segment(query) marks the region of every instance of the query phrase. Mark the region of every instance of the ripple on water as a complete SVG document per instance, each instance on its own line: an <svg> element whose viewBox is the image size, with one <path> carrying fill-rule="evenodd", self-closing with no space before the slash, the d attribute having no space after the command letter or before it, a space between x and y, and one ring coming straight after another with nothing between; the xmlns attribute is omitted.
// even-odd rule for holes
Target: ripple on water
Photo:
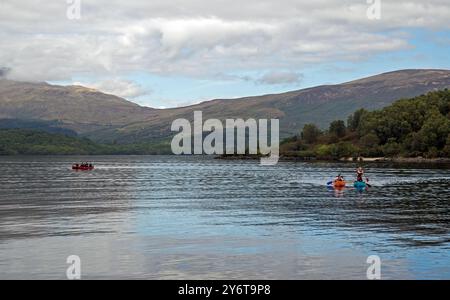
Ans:
<svg viewBox="0 0 450 300"><path fill-rule="evenodd" d="M424 168L397 168L372 165L366 170L373 187L365 192L350 188L340 191L327 189L326 184L337 172L343 174L348 180L354 176L354 165L338 163L281 163L274 167L265 167L251 161L227 161L193 157L126 157L95 157L96 170L89 172L74 172L69 168L72 162L93 159L76 157L56 157L0 158L0 266L9 270L19 270L17 259L22 258L41 267L41 274L53 275L48 262L65 255L69 245L91 257L95 248L120 261L122 255L128 255L143 264L138 264L128 261L123 267L123 274L115 273L109 277L132 274L138 277L178 278L186 274L199 279L203 273L218 278L240 274L259 274L266 278L331 278L335 275L332 263L337 251L344 249L345 254L339 256L344 277L354 278L365 263L364 256L369 253L382 253L387 261L388 276L395 278L410 278L406 270L418 271L413 277L429 278L435 269L440 278L450 278L449 263L449 228L450 171ZM93 263L92 274L102 277L96 270L108 270L108 266ZM269 259L267 268L262 268L256 257ZM33 260L33 253L50 253L45 258ZM200 257L205 257L211 267L205 269ZM159 256L162 264L153 264L148 261ZM229 264L219 264L214 259L218 257ZM356 257L362 257L362 266L355 262ZM283 257L278 266L274 257ZM243 263L245 257L250 263Z"/></svg>

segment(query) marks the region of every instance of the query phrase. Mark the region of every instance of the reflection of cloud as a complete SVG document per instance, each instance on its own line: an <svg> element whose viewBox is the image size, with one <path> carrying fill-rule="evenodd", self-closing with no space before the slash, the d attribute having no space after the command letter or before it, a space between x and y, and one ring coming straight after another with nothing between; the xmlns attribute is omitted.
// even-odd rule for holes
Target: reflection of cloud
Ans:
<svg viewBox="0 0 450 300"><path fill-rule="evenodd" d="M111 79L95 83L82 83L78 82L74 85L80 85L98 90L105 93L111 94L125 98L133 98L141 96L150 94L152 92L145 89L139 85L129 80L120 79L116 77L115 79Z"/></svg>
<svg viewBox="0 0 450 300"><path fill-rule="evenodd" d="M238 5L230 5L229 1L184 0L162 1L131 0L126 2L117 0L98 0L82 8L82 20L75 22L66 19L67 5L65 1L53 1L35 0L32 6L28 0L3 0L0 12L0 39L5 42L0 44L0 66L9 66L12 70L10 77L14 79L47 81L70 80L74 75L87 74L101 76L143 71L161 75L175 74L209 78L218 72L235 73L240 71L261 72L265 70L300 69L306 64L365 59L376 54L408 48L410 37L401 34L411 28L425 28L447 30L449 26L450 6L443 0L432 0L425 2L417 0L402 0L383 3L383 22L374 22L367 19L366 12L368 6L365 1L353 0L347 2L327 0L318 1L294 0L248 0Z"/></svg>
<svg viewBox="0 0 450 300"><path fill-rule="evenodd" d="M65 269L64 258L74 253L80 256L82 263L82 279L158 279L181 280L192 279L196 280L217 279L261 280L324 279L351 279L362 280L366 279L367 255L355 249L347 248L334 251L337 241L308 237L296 237L300 240L271 237L265 238L211 235L207 237L160 235L141 234L133 236L101 234L103 235L66 235L62 244L61 237L50 236L42 239L33 239L33 248L29 247L29 241L21 239L10 242L0 250L2 257L9 258L0 275L0 279L65 279ZM403 258L382 258L382 279L402 279L425 278L422 274L411 274L411 262ZM122 231L131 230L122 223ZM429 259L433 262L434 256L430 255ZM29 272L31 265L35 272Z"/></svg>

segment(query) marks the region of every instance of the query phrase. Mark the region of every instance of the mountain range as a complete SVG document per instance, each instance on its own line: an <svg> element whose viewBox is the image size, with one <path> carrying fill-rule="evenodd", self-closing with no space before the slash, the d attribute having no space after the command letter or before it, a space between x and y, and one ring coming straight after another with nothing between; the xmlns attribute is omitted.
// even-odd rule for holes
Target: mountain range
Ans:
<svg viewBox="0 0 450 300"><path fill-rule="evenodd" d="M432 91L450 88L450 70L422 70L395 71L336 85L326 85L278 94L232 99L218 99L190 106L170 109L155 109L141 106L116 96L80 86L58 86L45 83L30 83L0 79L0 127L13 128L27 128L31 127L48 128L54 131L59 129L85 136L98 142L123 144L157 142L166 140L175 134L170 130L173 120L180 118L193 119L193 111L202 111L204 119L215 118L222 120L229 118L280 118L281 137L286 137L297 133L306 123L314 123L321 127L327 126L332 120L345 119L352 113L361 107L370 110L380 109L399 99L413 97Z"/></svg>

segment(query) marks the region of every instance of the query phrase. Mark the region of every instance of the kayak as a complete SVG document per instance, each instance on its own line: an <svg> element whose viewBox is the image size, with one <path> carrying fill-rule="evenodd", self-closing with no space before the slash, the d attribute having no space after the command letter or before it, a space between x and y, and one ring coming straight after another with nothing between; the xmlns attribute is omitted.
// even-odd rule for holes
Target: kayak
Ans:
<svg viewBox="0 0 450 300"><path fill-rule="evenodd" d="M92 170L95 168L93 167L83 167L79 166L81 167L72 166L72 170L76 170L87 171Z"/></svg>
<svg viewBox="0 0 450 300"><path fill-rule="evenodd" d="M346 182L344 181L337 181L337 180L333 182L333 186L336 188L342 188L346 186Z"/></svg>
<svg viewBox="0 0 450 300"><path fill-rule="evenodd" d="M366 188L367 186L367 184L365 182L357 181L354 183L354 187L356 188L363 189L361 188Z"/></svg>
<svg viewBox="0 0 450 300"><path fill-rule="evenodd" d="M78 170L87 171L92 170L95 168L93 167L77 167L73 166L72 169L73 170Z"/></svg>

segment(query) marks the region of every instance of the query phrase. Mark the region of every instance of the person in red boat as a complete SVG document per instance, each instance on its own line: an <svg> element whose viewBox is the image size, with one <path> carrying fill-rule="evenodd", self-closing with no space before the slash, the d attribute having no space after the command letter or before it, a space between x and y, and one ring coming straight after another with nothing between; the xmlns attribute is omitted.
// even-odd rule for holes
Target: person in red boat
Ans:
<svg viewBox="0 0 450 300"><path fill-rule="evenodd" d="M342 182L346 180L344 178L340 173L335 179L334 181L336 182L337 181Z"/></svg>

